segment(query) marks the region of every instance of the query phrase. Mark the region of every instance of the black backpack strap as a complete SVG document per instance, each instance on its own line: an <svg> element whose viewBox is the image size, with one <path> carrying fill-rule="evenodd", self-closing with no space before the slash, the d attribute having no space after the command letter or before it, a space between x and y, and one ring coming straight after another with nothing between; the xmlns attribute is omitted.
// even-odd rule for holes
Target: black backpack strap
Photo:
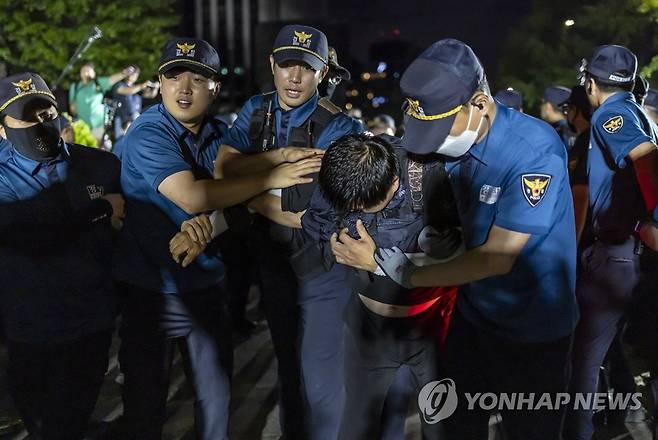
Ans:
<svg viewBox="0 0 658 440"><path fill-rule="evenodd" d="M325 97L319 99L315 110L304 124L300 127L292 128L288 144L291 146L302 147L313 147L326 127L337 117L342 114L342 110L327 98Z"/></svg>
<svg viewBox="0 0 658 440"><path fill-rule="evenodd" d="M260 108L255 109L252 113L248 133L252 151L256 152L261 151L265 151L274 148L275 131L274 124L275 124L273 112L272 113L274 92L263 94L263 101Z"/></svg>

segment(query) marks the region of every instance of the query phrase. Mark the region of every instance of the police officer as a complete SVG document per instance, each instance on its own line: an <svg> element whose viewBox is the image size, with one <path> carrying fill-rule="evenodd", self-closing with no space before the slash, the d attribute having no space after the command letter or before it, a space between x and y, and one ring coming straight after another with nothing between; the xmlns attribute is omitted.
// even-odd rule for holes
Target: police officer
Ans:
<svg viewBox="0 0 658 440"><path fill-rule="evenodd" d="M304 261L300 239L299 218L307 206L315 185L307 184L293 187L277 195L265 194L251 204L263 214L273 210L286 214L274 222L259 222L261 232L257 240L263 300L278 362L282 412L280 418L286 438L336 439L344 398L342 371L342 311L351 290L348 284L351 274L346 268L337 266L330 271L311 276L302 269L294 272L290 262L291 257L296 254L297 261ZM328 72L328 46L326 36L318 29L300 25L289 25L282 28L276 38L270 60L276 91L252 97L244 104L234 125L228 132L218 160L224 174L245 173L280 162L309 155L319 157L332 141L346 134L363 131L361 124L344 114L330 101L319 97L317 87ZM302 411L308 415L308 437L304 435L299 415ZM300 373L303 381L305 411L300 396ZM301 338L299 353L295 342ZM292 219L291 224L285 221L286 216ZM301 374L298 361L301 357Z"/></svg>
<svg viewBox="0 0 658 440"><path fill-rule="evenodd" d="M566 109L566 103L570 95L570 89L566 87L557 85L553 85L545 89L543 97L540 106L540 118L552 125L561 137L567 149L571 148L574 140L574 136L569 127L567 122L565 113Z"/></svg>
<svg viewBox="0 0 658 440"><path fill-rule="evenodd" d="M126 147L122 155L122 184L126 197L128 214L122 231L117 259L116 276L123 285L124 302L122 327L121 366L125 374L124 403L127 433L121 438L160 439L164 419L173 339L184 338L196 393L196 422L199 439L227 439L229 407L229 381L232 365L232 350L223 290L220 286L224 275L223 266L208 236L180 235L174 247L176 259L170 257L170 240L184 224L196 221L196 215L233 205L266 190L308 181L300 176L318 169L317 165L304 162L278 167L242 178L212 180L213 165L225 126L207 114L219 91L218 73L220 66L219 56L213 47L201 39L176 38L166 42L161 55L159 71L163 103L147 110L134 122L126 136Z"/></svg>
<svg viewBox="0 0 658 440"><path fill-rule="evenodd" d="M446 165L462 222L466 252L449 262L421 267L414 266L399 249L380 249L375 256L379 266L393 279L404 286L460 286L445 349L448 377L454 380L459 397L456 412L446 420L451 438L487 439L489 413L480 406L469 409L464 393L502 392L553 393L566 391L570 341L577 317L574 293L575 275L575 242L573 209L566 170L567 161L566 150L553 129L544 123L498 104L491 97L482 66L470 47L458 40L447 39L436 42L416 59L403 74L401 87L408 104L405 117L407 129L402 141L406 149L423 154L437 152L446 156ZM515 411L502 410L503 423L510 439L556 439L560 438L561 412L543 409L532 411L525 406Z"/></svg>
<svg viewBox="0 0 658 440"><path fill-rule="evenodd" d="M504 90L498 91L493 97L502 104L510 108L514 109L518 111L523 112L523 101L522 94L510 87Z"/></svg>
<svg viewBox="0 0 658 440"><path fill-rule="evenodd" d="M11 144L0 148L0 280L3 287L0 294L0 313L3 317L7 340L9 391L31 437L43 439L82 439L89 418L94 408L108 363L108 353L117 307L110 269L113 245L111 220L123 217L123 202L119 182L120 163L110 154L63 142L60 137L57 102L43 79L35 73L20 73L0 80L0 121Z"/></svg>
<svg viewBox="0 0 658 440"><path fill-rule="evenodd" d="M658 90L649 88L644 102L644 108L647 113L653 121L654 123L658 124Z"/></svg>
<svg viewBox="0 0 658 440"><path fill-rule="evenodd" d="M568 152L568 167L574 203L574 210L576 225L576 236L579 244L584 230L585 230L588 213L588 188L587 165L587 155L589 147L591 111L591 107L584 87L579 85L572 88L570 96L567 102L567 121L571 130L576 136L573 147Z"/></svg>
<svg viewBox="0 0 658 440"><path fill-rule="evenodd" d="M633 291L640 280L640 239L634 230L647 232L655 228L650 224L642 225L649 211L653 223L658 220L655 209L658 202L658 153L656 149L657 131L631 93L636 76L637 60L634 54L623 46L608 45L597 47L589 60L584 60L582 67L582 81L593 109L590 146L588 157L589 194L593 231L596 241L582 253L583 270L578 280L577 293L581 316L574 338L572 392L596 393L600 366L617 331L617 325L632 297ZM567 439L589 440L593 435L592 410L570 411L565 429Z"/></svg>
<svg viewBox="0 0 658 440"><path fill-rule="evenodd" d="M349 71L338 63L338 56L335 48L328 46L328 65L329 69L327 75L327 80L323 82L319 86L319 91L321 96L324 96L331 100L334 99L334 100L342 98L339 96L334 98L336 90L343 81L348 81L351 79L351 75Z"/></svg>

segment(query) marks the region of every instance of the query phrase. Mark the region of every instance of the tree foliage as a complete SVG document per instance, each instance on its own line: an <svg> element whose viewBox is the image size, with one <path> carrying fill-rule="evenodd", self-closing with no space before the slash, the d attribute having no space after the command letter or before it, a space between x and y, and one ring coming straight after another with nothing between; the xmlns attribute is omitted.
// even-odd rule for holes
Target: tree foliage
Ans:
<svg viewBox="0 0 658 440"><path fill-rule="evenodd" d="M142 2L127 0L102 1L82 0L32 0L26 1L0 0L0 60L6 64L10 73L30 70L41 74L50 85L54 82L80 43L85 40L94 24L101 28L103 37L92 44L81 60L92 61L96 64L99 74L111 74L131 63L139 65L145 75L150 76L156 72L160 49L180 20L175 14L172 0L153 0ZM63 82L64 87L70 80L77 80L79 60Z"/></svg>
<svg viewBox="0 0 658 440"><path fill-rule="evenodd" d="M647 77L658 69L658 0L554 0L550 2L535 0L532 11L516 29L509 34L498 69L497 89L510 86L522 91L527 108L535 106L545 87L554 84L572 86L576 84L577 68L581 60L590 56L594 47L603 44L619 44L629 47L638 57L640 72ZM571 27L564 24L569 18L575 22ZM654 82L658 84L658 75L654 75Z"/></svg>

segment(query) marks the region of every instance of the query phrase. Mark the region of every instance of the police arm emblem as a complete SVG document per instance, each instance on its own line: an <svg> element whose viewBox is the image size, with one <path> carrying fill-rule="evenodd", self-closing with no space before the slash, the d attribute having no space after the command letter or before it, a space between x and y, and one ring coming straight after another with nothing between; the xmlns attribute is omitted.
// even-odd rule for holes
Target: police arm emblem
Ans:
<svg viewBox="0 0 658 440"><path fill-rule="evenodd" d="M624 122L623 118L620 114L616 116L612 117L607 120L602 124L602 128L607 132L611 134L617 133L622 127Z"/></svg>
<svg viewBox="0 0 658 440"><path fill-rule="evenodd" d="M532 207L537 206L543 199L549 188L552 176L544 174L525 174L521 176L523 193L525 198Z"/></svg>

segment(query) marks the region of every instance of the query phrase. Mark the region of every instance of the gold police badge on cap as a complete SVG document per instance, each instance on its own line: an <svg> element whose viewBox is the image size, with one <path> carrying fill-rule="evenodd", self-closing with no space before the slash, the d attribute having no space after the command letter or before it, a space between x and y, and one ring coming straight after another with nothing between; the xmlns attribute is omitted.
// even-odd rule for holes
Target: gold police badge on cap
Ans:
<svg viewBox="0 0 658 440"><path fill-rule="evenodd" d="M177 47L176 56L186 56L193 57L195 54L195 48L196 44L182 43L177 43L176 45Z"/></svg>
<svg viewBox="0 0 658 440"><path fill-rule="evenodd" d="M602 126L605 131L611 134L617 133L621 129L623 125L623 118L620 114L611 118L604 122Z"/></svg>
<svg viewBox="0 0 658 440"><path fill-rule="evenodd" d="M543 174L526 174L522 176L522 186L524 195L529 204L534 207L538 205L544 197L548 189L552 176Z"/></svg>
<svg viewBox="0 0 658 440"><path fill-rule="evenodd" d="M296 46L300 46L308 48L310 47L312 34L305 33L304 31L294 31L294 35L293 39L292 44Z"/></svg>
<svg viewBox="0 0 658 440"><path fill-rule="evenodd" d="M31 90L36 90L31 77L26 79L11 83L17 88L15 90L17 94L19 94L27 92Z"/></svg>

